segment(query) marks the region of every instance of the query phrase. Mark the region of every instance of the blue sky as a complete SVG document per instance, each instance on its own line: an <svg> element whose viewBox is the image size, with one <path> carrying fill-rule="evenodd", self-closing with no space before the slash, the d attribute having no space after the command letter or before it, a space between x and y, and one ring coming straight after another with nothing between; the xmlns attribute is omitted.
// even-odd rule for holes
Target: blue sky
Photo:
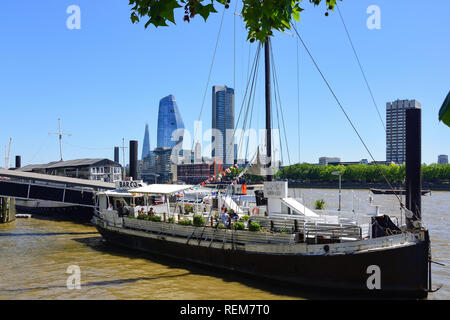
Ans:
<svg viewBox="0 0 450 320"><path fill-rule="evenodd" d="M63 130L73 134L63 140L64 159L92 157L113 157L113 147L121 145L123 138L137 140L141 151L145 125L149 122L151 147L155 147L158 103L161 98L169 94L174 94L187 129L193 132L194 121L198 119L220 22L222 7L206 23L198 16L190 23L182 22L183 10L177 12L177 24L164 28L144 27L144 23L132 25L128 1L110 0L47 0L1 1L0 6L0 107L1 113L0 137L1 155L11 136L13 140L11 166L15 155L21 155L23 165L59 160L59 147L57 137L47 133L57 131L57 119L61 117ZM416 99L423 104L423 162L436 163L438 154L450 154L450 129L438 121L438 111L450 88L450 21L447 16L450 9L450 1L372 0L343 0L340 7L384 120L386 102L398 99ZM345 161L356 161L369 157L306 54L300 46L300 123L297 111L296 39L286 34L276 33L273 44L283 109L285 116L291 161L317 163L319 156L336 156ZM337 12L325 18L324 7L314 8L306 3L298 29L349 115L377 160L385 160L385 135ZM226 12L222 32L201 118L204 131L211 126L211 85L227 85L233 87L233 69L236 75L236 110L240 108L246 83L249 49L252 56L256 46L247 42L243 22L233 14L234 1ZM263 78L260 74L254 116L255 128L264 128L264 107ZM67 9L71 4L81 7L81 30L70 30L66 27ZM381 8L381 30L369 30L365 24L370 15L366 11L371 4ZM233 47L234 21L236 21L236 65ZM298 128L300 128L300 150L298 140Z"/></svg>

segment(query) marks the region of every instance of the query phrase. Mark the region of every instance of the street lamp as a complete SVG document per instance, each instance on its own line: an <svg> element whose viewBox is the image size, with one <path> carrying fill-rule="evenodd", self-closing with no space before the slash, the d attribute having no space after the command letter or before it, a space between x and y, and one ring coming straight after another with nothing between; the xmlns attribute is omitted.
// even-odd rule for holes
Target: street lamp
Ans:
<svg viewBox="0 0 450 320"><path fill-rule="evenodd" d="M338 211L341 211L341 171L334 171L330 174L334 175L338 175L339 177L339 206Z"/></svg>

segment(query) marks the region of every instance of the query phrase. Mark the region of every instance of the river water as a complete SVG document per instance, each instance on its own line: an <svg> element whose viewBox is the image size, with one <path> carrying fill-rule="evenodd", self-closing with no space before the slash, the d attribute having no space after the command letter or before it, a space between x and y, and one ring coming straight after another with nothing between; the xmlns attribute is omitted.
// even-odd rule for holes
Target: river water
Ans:
<svg viewBox="0 0 450 320"><path fill-rule="evenodd" d="M222 299L238 300L243 299L258 300L277 299L304 299L304 295L292 289L279 287L240 275L200 268L168 259L156 257L133 251L117 248L105 242L92 226L68 222L54 221L46 219L30 218L32 219L18 219L13 223L0 225L0 299L147 299L151 300ZM432 265L434 286L444 285L439 291L429 295L429 299L450 299L450 286L448 266L450 265L449 246L449 230L447 214L450 210L450 192L434 192L429 196L423 196L423 221L430 230L432 242L433 260L444 264L447 266ZM328 208L338 208L338 190L304 189L290 189L291 194L301 198L309 205L320 199L324 199ZM369 194L368 190L342 190L342 209L362 210L368 207ZM394 195L373 195L372 205L379 205L382 212L399 216L398 201ZM74 269L79 267L81 284L79 289L68 289L67 282Z"/></svg>

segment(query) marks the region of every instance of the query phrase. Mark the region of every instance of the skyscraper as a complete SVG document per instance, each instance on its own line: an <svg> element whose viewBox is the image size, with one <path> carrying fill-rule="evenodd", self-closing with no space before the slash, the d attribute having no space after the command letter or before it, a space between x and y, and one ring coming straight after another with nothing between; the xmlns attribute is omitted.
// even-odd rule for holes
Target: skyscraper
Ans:
<svg viewBox="0 0 450 320"><path fill-rule="evenodd" d="M175 99L173 95L169 95L160 100L159 107L158 118L157 141L157 148L173 148L182 138L176 141L172 141L172 136L175 130L180 129L184 129L184 124L182 119Z"/></svg>
<svg viewBox="0 0 450 320"><path fill-rule="evenodd" d="M145 127L145 131L144 136L143 145L141 158L142 160L150 154L150 144L149 133L148 122Z"/></svg>
<svg viewBox="0 0 450 320"><path fill-rule="evenodd" d="M212 158L221 159L223 164L233 164L235 155L235 149L232 134L226 130L233 129L234 131L234 89L223 86L213 86L212 91L212 129L217 129L221 134L222 138L215 139L214 136L212 142L216 149L212 151Z"/></svg>
<svg viewBox="0 0 450 320"><path fill-rule="evenodd" d="M406 109L421 108L421 104L415 100L398 100L386 103L386 161L400 164L406 162Z"/></svg>

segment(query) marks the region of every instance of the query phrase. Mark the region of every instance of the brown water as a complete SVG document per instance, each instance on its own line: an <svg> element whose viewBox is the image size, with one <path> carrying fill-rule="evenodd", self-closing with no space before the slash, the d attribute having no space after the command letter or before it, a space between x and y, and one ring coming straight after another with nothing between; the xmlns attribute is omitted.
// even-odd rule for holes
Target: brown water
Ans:
<svg viewBox="0 0 450 320"><path fill-rule="evenodd" d="M73 223L30 218L32 219L19 219L12 223L0 226L0 299L166 299L170 300L195 299L301 299L302 294L291 289L282 288L240 275L204 269L168 259L159 258L129 250L120 249L105 242L92 226ZM450 192L434 192L431 196L423 197L424 222L431 231L433 257L435 261L449 265L450 261L448 250L449 239L447 214L450 202ZM295 196L302 194L307 204L319 199L325 199L329 208L337 207L338 190L296 189ZM440 291L430 295L430 299L450 299L448 267L433 265L433 281L444 285ZM343 208L363 208L369 196L368 191L357 191L343 190ZM72 274L66 273L68 266L77 265L80 269L81 289L67 289L67 279ZM382 205L385 212L397 213L395 196L374 196L374 203Z"/></svg>

